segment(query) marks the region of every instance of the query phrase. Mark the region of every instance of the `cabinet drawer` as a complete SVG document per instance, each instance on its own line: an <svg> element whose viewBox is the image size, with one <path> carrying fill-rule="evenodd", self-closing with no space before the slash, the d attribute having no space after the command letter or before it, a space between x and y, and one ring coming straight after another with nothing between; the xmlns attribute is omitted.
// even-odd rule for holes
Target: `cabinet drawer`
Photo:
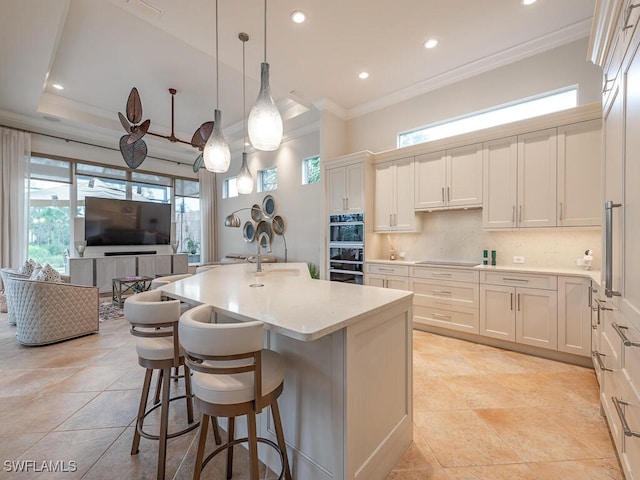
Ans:
<svg viewBox="0 0 640 480"><path fill-rule="evenodd" d="M627 433L633 433L640 434L640 400L629 383L621 381L620 395L615 397L618 401L618 410L613 403L615 421L620 424L621 433L624 437L622 441L623 449L622 447L621 463L628 478L637 478L637 473L640 472L640 438L634 435L626 435L624 427L627 426Z"/></svg>
<svg viewBox="0 0 640 480"><path fill-rule="evenodd" d="M455 305L473 308L479 308L479 284L475 283L436 281L417 279L411 279L411 289L414 293L414 305L430 305L434 306L441 305Z"/></svg>
<svg viewBox="0 0 640 480"><path fill-rule="evenodd" d="M640 397L640 331L633 327L626 328L623 326L619 328L627 341L626 346L623 342L622 365L622 371L624 378L624 382L629 384L629 387L633 392L636 397ZM640 428L640 423L637 427Z"/></svg>
<svg viewBox="0 0 640 480"><path fill-rule="evenodd" d="M414 324L430 325L455 330L478 334L479 332L479 310L474 308L458 307L433 306L414 305L413 310L414 314L413 318Z"/></svg>
<svg viewBox="0 0 640 480"><path fill-rule="evenodd" d="M413 266L410 270L410 276L414 278L444 280L460 282L473 282L478 283L479 279L479 272L471 269L463 269L428 267L421 267Z"/></svg>
<svg viewBox="0 0 640 480"><path fill-rule="evenodd" d="M557 290L557 276L553 275L527 274L508 272L489 271L480 272L480 282L486 284L510 286L533 288L552 290Z"/></svg>
<svg viewBox="0 0 640 480"><path fill-rule="evenodd" d="M397 265L383 264L367 263L366 267L367 269L367 273L379 274L401 276L409 276L409 266L405 265Z"/></svg>

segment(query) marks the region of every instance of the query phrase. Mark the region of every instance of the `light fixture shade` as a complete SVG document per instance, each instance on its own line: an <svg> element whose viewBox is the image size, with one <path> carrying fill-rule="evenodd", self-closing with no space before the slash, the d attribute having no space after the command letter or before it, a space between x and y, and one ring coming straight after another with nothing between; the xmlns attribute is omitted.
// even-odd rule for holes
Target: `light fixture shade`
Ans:
<svg viewBox="0 0 640 480"><path fill-rule="evenodd" d="M242 165L239 173L236 178L236 187L239 194L248 194L252 193L254 184L253 179L247 165L247 153L243 151L242 156Z"/></svg>
<svg viewBox="0 0 640 480"><path fill-rule="evenodd" d="M269 64L265 62L261 64L261 88L256 101L250 112L248 120L248 132L250 141L254 148L264 151L272 151L277 149L281 143L283 132L283 124L281 115L270 93L269 78Z"/></svg>
<svg viewBox="0 0 640 480"><path fill-rule="evenodd" d="M203 157L205 168L209 171L215 173L225 173L229 170L231 156L229 147L222 133L221 122L221 112L217 108L214 113L214 126L211 134L205 145L203 152Z"/></svg>

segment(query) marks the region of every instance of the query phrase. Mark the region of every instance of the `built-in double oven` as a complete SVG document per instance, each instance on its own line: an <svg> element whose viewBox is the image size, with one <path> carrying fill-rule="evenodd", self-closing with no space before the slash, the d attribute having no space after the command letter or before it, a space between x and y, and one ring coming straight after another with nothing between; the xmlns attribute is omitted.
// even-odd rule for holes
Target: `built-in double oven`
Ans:
<svg viewBox="0 0 640 480"><path fill-rule="evenodd" d="M329 280L359 284L364 284L364 213L352 213L348 214L331 215L329 219Z"/></svg>

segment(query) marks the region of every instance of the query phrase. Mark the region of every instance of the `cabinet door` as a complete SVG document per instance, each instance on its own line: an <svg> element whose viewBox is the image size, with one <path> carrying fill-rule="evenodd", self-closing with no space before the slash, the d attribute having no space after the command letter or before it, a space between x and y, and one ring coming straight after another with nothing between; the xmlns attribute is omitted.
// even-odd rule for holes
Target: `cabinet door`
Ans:
<svg viewBox="0 0 640 480"><path fill-rule="evenodd" d="M94 286L94 259L90 258L69 258L69 267L70 283L79 285Z"/></svg>
<svg viewBox="0 0 640 480"><path fill-rule="evenodd" d="M368 273L366 275L366 284L370 286L382 287L383 289L385 286L386 275Z"/></svg>
<svg viewBox="0 0 640 480"><path fill-rule="evenodd" d="M346 206L346 171L344 166L327 170L328 176L328 190L329 214L337 214L344 213Z"/></svg>
<svg viewBox="0 0 640 480"><path fill-rule="evenodd" d="M394 194L394 166L393 162L386 162L381 164L376 165L375 169L374 200L374 230L379 231L392 231L394 207L392 199Z"/></svg>
<svg viewBox="0 0 640 480"><path fill-rule="evenodd" d="M386 283L385 287L387 288L403 290L409 290L409 281L408 277L390 276L386 276Z"/></svg>
<svg viewBox="0 0 640 480"><path fill-rule="evenodd" d="M600 120L582 122L558 128L558 174L557 181L558 203L558 226L599 226L601 222L602 201L601 186L601 173L602 169L601 152L601 124Z"/></svg>
<svg viewBox="0 0 640 480"><path fill-rule="evenodd" d="M393 225L396 231L415 231L416 227L414 204L414 164L413 157L395 161L395 180L394 184L395 208Z"/></svg>
<svg viewBox="0 0 640 480"><path fill-rule="evenodd" d="M480 284L480 325L479 334L510 341L515 341L515 323L514 319L515 297L515 288L503 286Z"/></svg>
<svg viewBox="0 0 640 480"><path fill-rule="evenodd" d="M557 148L556 129L547 129L518 136L518 226L523 227L533 227L556 226L556 180Z"/></svg>
<svg viewBox="0 0 640 480"><path fill-rule="evenodd" d="M160 275L164 276L172 274L172 255L163 255L159 254L155 256L155 263L156 275Z"/></svg>
<svg viewBox="0 0 640 480"><path fill-rule="evenodd" d="M517 137L513 136L485 143L483 149L483 228L487 229L498 228L512 228L516 226L517 182Z"/></svg>
<svg viewBox="0 0 640 480"><path fill-rule="evenodd" d="M156 267L156 260L155 255L144 255L137 257L137 275L155 277L159 272Z"/></svg>
<svg viewBox="0 0 640 480"><path fill-rule="evenodd" d="M446 169L446 156L445 152L436 152L415 157L415 209L424 210L435 208L441 208L445 206Z"/></svg>
<svg viewBox="0 0 640 480"><path fill-rule="evenodd" d="M345 167L346 173L345 193L346 197L346 210L352 212L363 212L365 208L364 177L364 165L360 162L359 164L349 165Z"/></svg>
<svg viewBox="0 0 640 480"><path fill-rule="evenodd" d="M188 273L188 254L175 254L170 257L172 257L172 266L171 273L176 274Z"/></svg>
<svg viewBox="0 0 640 480"><path fill-rule="evenodd" d="M482 144L476 144L447 151L447 178L446 197L447 205L451 207L469 207L482 206L483 196L483 189Z"/></svg>
<svg viewBox="0 0 640 480"><path fill-rule="evenodd" d="M524 288L516 288L516 342L556 350L557 346L557 292L553 291Z"/></svg>
<svg viewBox="0 0 640 480"><path fill-rule="evenodd" d="M99 288L100 293L112 292L112 279L128 276L132 276L136 275L136 256L123 256L121 257L107 257L95 259L96 279L96 284Z"/></svg>
<svg viewBox="0 0 640 480"><path fill-rule="evenodd" d="M623 275L622 296L620 304L620 311L633 323L640 326L640 243L637 236L640 231L640 192L639 184L640 174L640 51L640 42L636 42L634 46L635 50L630 62L624 74L625 95L624 120L624 131L625 151L623 156L624 162L624 201L621 213L618 208L614 210L614 216L622 214L624 238L623 243Z"/></svg>
<svg viewBox="0 0 640 480"><path fill-rule="evenodd" d="M591 309L589 305L589 288L591 284L589 280L578 277L567 277L559 276L558 281L558 350L588 357L591 353L591 337L592 333L591 322Z"/></svg>
<svg viewBox="0 0 640 480"><path fill-rule="evenodd" d="M604 174L604 198L601 204L602 211L604 214L604 201L611 201L615 204L623 204L623 184L624 180L623 161L623 98L620 83L616 82L612 88L610 106L603 112L604 132L604 153L605 157ZM623 216L620 208L614 208L613 212L612 233L612 289L622 292L622 262ZM615 305L619 307L620 303L620 297L614 297L609 300ZM602 252L605 252L604 234L603 236ZM603 272L605 267L603 259Z"/></svg>

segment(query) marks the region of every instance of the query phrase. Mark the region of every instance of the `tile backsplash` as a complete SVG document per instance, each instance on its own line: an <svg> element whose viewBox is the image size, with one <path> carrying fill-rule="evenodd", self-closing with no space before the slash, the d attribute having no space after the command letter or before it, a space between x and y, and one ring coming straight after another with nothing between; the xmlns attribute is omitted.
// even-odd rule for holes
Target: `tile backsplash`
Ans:
<svg viewBox="0 0 640 480"><path fill-rule="evenodd" d="M593 269L599 269L601 258L601 228L582 229L578 228L518 229L503 231L483 231L482 226L482 209L422 213L417 214L419 233L375 234L371 242L367 243L367 258L387 258L391 243L396 252L406 252L405 260L454 260L475 261L482 262L482 250L497 250L497 265L511 265L513 256L525 256L525 265L540 267L550 266L565 267L576 267L576 259L582 258L586 249L594 250Z"/></svg>

